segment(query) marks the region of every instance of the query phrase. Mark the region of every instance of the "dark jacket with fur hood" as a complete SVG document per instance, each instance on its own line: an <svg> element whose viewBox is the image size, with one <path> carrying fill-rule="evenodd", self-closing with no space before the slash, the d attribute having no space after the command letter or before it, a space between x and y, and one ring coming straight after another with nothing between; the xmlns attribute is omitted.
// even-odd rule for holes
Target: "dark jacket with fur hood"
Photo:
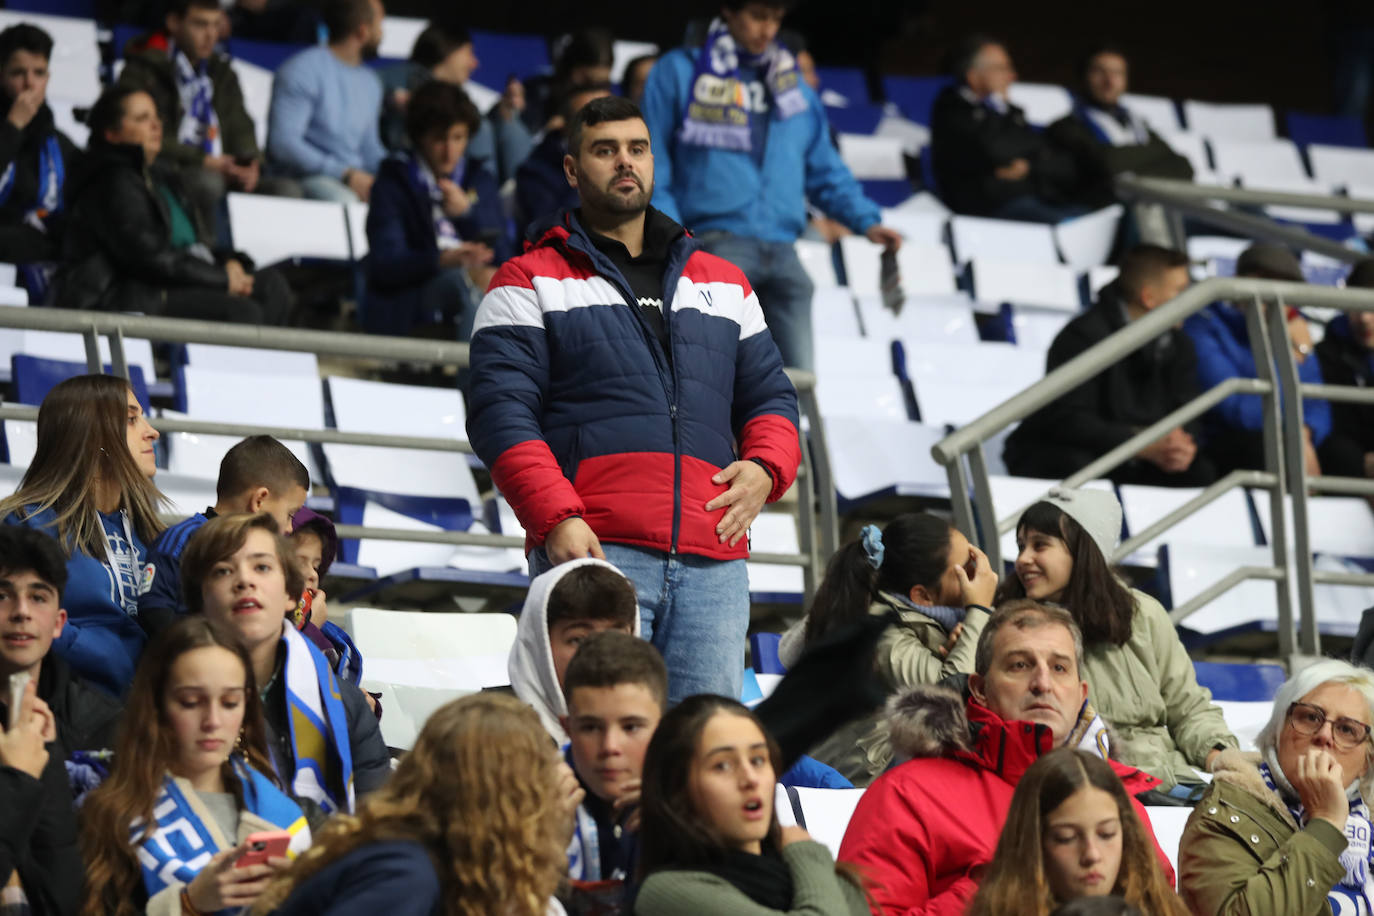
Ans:
<svg viewBox="0 0 1374 916"><path fill-rule="evenodd" d="M1346 837L1325 819L1314 819L1300 829L1280 796L1267 786L1259 770L1260 755L1229 750L1219 756L1212 783L1188 820L1180 845L1179 864L1180 895L1193 913L1292 916L1316 916L1331 913L1327 894L1346 873L1338 858L1347 846Z"/></svg>
<svg viewBox="0 0 1374 916"><path fill-rule="evenodd" d="M978 887L974 876L990 863L1017 783L1032 763L1057 746L1049 726L1025 721L1007 721L975 701L964 702L956 692L945 687L918 686L889 700L889 730L896 759L907 759L878 778L859 801L841 845L839 859L860 866L872 882L873 903L890 916L931 912L964 912ZM1068 743L1078 745L1093 734L1101 752L1106 741L1096 714L1087 704ZM1109 760L1132 796L1153 788L1159 782L1141 771ZM1158 856L1172 883L1173 871L1162 850ZM1148 815L1136 801L1138 814L1149 831Z"/></svg>

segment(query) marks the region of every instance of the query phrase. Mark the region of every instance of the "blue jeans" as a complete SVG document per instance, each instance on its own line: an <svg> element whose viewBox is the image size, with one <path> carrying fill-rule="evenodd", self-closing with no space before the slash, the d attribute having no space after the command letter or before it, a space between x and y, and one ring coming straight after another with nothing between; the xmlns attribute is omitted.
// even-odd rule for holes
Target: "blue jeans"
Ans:
<svg viewBox="0 0 1374 916"><path fill-rule="evenodd" d="M744 559L721 561L693 555L668 553L624 545L602 542L605 558L634 583L640 610L641 636L651 642L663 656L669 675L669 701L672 705L693 694L710 693L738 699L742 693L744 658L750 607L748 578ZM552 567L543 548L536 548L529 556L531 578Z"/></svg>
<svg viewBox="0 0 1374 916"><path fill-rule="evenodd" d="M767 241L739 236L724 231L707 231L697 237L704 249L732 263L743 271L757 295L773 338L780 352L785 366L811 370L814 366L810 313L814 286L797 256L792 243Z"/></svg>

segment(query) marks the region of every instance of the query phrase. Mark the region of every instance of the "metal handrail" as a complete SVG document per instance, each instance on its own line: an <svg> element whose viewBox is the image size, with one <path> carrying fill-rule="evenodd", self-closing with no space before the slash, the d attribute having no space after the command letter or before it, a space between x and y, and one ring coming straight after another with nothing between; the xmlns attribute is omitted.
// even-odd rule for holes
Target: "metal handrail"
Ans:
<svg viewBox="0 0 1374 916"><path fill-rule="evenodd" d="M981 545L995 566L1001 565L1000 534L1014 527L1020 511L1000 520L995 517L983 445L1003 429L1065 395L1217 300L1235 302L1245 310L1250 339L1256 354L1257 379L1232 379L1210 389L1065 480L1071 487L1116 468L1169 429L1195 417L1233 393L1256 394L1264 400L1264 471L1232 473L1119 546L1112 559L1121 559L1237 485L1267 490L1271 501L1273 566L1240 568L1172 612L1177 621L1243 580L1254 578L1275 580L1278 603L1280 654L1296 659L1289 582L1296 584L1301 652L1316 656L1319 642L1311 596L1315 582L1349 582L1359 575L1314 572L1310 555L1306 506L1307 488L1329 492L1371 492L1374 482L1350 478L1306 477L1302 457L1302 398L1312 397L1369 402L1369 393L1343 387L1300 383L1291 347L1287 345L1283 309L1261 307L1264 302L1374 312L1374 291L1338 289L1297 283L1241 278L1210 278L1122 328L934 445L931 453L948 475L955 524L971 535L981 533ZM1294 547L1290 574L1285 512L1285 496L1292 506Z"/></svg>
<svg viewBox="0 0 1374 916"><path fill-rule="evenodd" d="M107 337L113 373L129 377L123 342L126 337L173 343L197 343L298 352L368 361L418 363L460 368L470 363L467 343L201 321L48 308L0 308L0 328L76 333L83 336L88 368L97 373L103 370L98 338ZM802 416L809 420L796 487L800 551L796 553L751 552L751 562L798 566L803 568L805 598L814 594L824 559L834 552L838 535L838 516L827 447L815 397L815 375L807 370L785 369L797 392ZM286 440L473 454L472 444L461 438L441 438L201 421L174 417L149 417L158 431L234 436L265 434ZM339 527L340 536L416 542L499 547L523 546L523 540L510 536L451 531L425 531L344 525ZM0 420L37 420L37 410L33 407L0 406Z"/></svg>

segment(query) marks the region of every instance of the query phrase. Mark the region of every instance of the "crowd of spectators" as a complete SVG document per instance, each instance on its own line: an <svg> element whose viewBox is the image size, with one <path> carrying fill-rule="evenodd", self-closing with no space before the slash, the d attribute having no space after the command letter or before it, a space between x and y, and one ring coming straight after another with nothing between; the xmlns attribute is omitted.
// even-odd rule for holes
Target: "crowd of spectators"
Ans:
<svg viewBox="0 0 1374 916"><path fill-rule="evenodd" d="M131 385L114 376L84 375L57 384L41 402L34 457L0 519L0 914L358 914L766 914L1367 912L1374 899L1370 813L1374 671L1334 659L1300 670L1279 690L1256 755L1247 755L1197 675L1166 610L1113 568L1123 517L1113 492L1054 487L1017 520L1015 566L1003 575L965 533L925 512L866 527L830 559L813 602L779 644L789 674L757 709L741 705L751 523L792 486L801 462L797 397L783 365L811 367L811 286L794 250L811 206L893 253L902 243L840 159L802 56L778 40L784 2L730 0L690 46L631 63L619 95L610 84L611 35L591 28L570 36L549 79L511 82L479 108L471 36L450 24L425 29L409 62L379 79L366 64L381 42L381 0L330 0L322 14L328 42L297 53L277 72L266 150L258 150L235 77L215 45L216 0L176 0L163 28L131 43L124 73L91 109L84 153L57 132L42 98L52 41L31 25L0 32L0 72L9 109L0 131L0 244L25 253L26 283L63 306L273 324L291 321L290 286L226 244L224 195L231 188L368 204L369 259L359 321L375 334L436 334L470 341L467 436L525 530L530 579L508 665L510 692L482 691L437 708L403 753L382 740L383 698L363 690L361 649L330 617L322 581L339 550L332 521L303 507L313 481L293 452L267 435L246 438L223 455L213 507L167 527L152 428ZM1005 97L1015 74L1004 45L978 36L958 54L957 82L936 101L933 140L936 180L957 211L1054 221L1101 203L1119 172L1183 176L1186 166L1121 105L1126 57L1105 47L1085 59L1083 101L1042 134ZM1166 416L1204 387L1257 374L1243 312L1220 302L1025 421L1006 449L1016 472L1062 478ZM1143 449L1117 473L1122 482L1200 486L1258 456L1259 399L1237 394ZM1154 244L1127 249L1118 279L1053 342L1052 369L1178 295L1189 283L1185 256ZM1315 349L1303 314L1283 316L1303 381L1365 385L1373 371L1374 323L1359 315L1334 323ZM1307 471L1374 477L1368 406L1305 404ZM780 787L866 787L836 854L777 811ZM1292 252L1260 243L1239 257L1240 276L1301 280ZM1146 805L1193 807L1174 867L1156 837ZM514 180L526 245L519 254L499 202L501 181ZM278 6L240 3L244 29L287 20ZM1348 285L1374 286L1374 261L1365 261Z"/></svg>

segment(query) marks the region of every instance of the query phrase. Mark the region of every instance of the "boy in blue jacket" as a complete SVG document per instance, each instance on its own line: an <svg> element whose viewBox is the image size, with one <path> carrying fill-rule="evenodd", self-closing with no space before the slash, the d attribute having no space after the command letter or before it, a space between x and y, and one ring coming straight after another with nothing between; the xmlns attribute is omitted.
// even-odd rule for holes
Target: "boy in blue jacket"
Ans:
<svg viewBox="0 0 1374 916"><path fill-rule="evenodd" d="M653 206L697 235L703 248L737 265L751 281L786 367L812 368L811 299L814 288L792 247L807 226L807 199L832 218L893 252L901 245L901 235L881 225L879 206L867 198L831 143L828 120L818 96L802 81L793 54L775 39L789 0L725 0L719 17L711 23L704 47L675 49L655 64L645 87L642 108L657 158Z"/></svg>

